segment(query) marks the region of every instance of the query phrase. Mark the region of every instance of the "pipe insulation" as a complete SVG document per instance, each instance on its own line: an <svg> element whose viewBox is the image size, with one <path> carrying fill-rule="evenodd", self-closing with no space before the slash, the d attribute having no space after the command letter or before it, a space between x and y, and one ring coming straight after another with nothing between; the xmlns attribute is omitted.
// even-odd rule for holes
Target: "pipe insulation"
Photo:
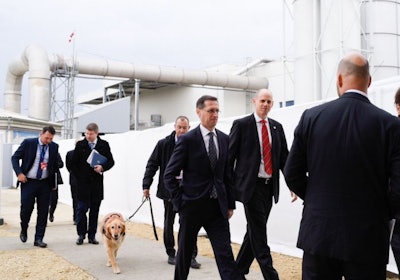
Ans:
<svg viewBox="0 0 400 280"><path fill-rule="evenodd" d="M245 90L255 90L268 87L268 80L264 77L234 75L212 71L202 70L190 70L171 67L152 65L136 64L105 59L97 59L81 58L77 57L75 60L75 70L80 74L109 77L125 78L164 83L191 84L206 86L212 86ZM23 75L29 70L29 89L30 93L29 106L29 117L44 120L50 120L50 83L51 71L65 67L72 67L73 59L59 55L48 55L44 49L36 45L29 45L25 50L20 58L13 61L9 65L6 81L4 97L4 104L5 109L13 112L20 113L21 109L21 88Z"/></svg>

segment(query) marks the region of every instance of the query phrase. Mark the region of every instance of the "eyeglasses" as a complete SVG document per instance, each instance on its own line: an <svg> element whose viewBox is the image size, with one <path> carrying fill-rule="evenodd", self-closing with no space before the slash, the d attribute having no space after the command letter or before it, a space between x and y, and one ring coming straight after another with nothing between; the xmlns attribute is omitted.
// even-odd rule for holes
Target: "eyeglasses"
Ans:
<svg viewBox="0 0 400 280"><path fill-rule="evenodd" d="M203 108L204 111L210 114L216 114L214 113L219 114L221 111L218 109L214 109L204 110Z"/></svg>

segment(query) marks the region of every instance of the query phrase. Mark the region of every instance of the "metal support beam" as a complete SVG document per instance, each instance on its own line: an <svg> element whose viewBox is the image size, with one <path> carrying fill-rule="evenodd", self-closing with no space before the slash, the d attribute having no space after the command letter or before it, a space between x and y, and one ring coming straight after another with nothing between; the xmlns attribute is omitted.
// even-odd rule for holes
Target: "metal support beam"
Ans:
<svg viewBox="0 0 400 280"><path fill-rule="evenodd" d="M134 128L135 130L139 130L139 103L140 85L140 79L135 79L135 124Z"/></svg>

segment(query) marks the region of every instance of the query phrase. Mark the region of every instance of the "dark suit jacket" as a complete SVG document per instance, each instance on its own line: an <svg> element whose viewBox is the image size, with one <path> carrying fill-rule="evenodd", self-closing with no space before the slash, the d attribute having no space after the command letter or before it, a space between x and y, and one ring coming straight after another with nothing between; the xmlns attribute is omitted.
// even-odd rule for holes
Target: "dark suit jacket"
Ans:
<svg viewBox="0 0 400 280"><path fill-rule="evenodd" d="M78 193L77 195L79 200L86 201L91 199L100 200L104 199L103 178L103 174L100 174L94 171L94 169L87 163L87 159L91 152L88 142L85 137L83 140L77 142L75 148L73 155L72 162L72 169L71 169L76 176L78 184ZM95 148L99 153L107 158L107 162L102 166L104 172L110 169L114 166L114 161L113 157L111 153L110 147L107 141L103 140L98 136L97 141Z"/></svg>
<svg viewBox="0 0 400 280"><path fill-rule="evenodd" d="M70 174L69 177L69 183L71 186L75 186L77 185L77 181L76 177L73 172L72 167L73 164L72 161L74 150L71 150L67 152L66 157L66 167Z"/></svg>
<svg viewBox="0 0 400 280"><path fill-rule="evenodd" d="M185 201L202 199L210 195L209 193L214 183L216 187L221 213L227 219L228 209L235 209L235 201L232 192L231 180L228 175L227 168L227 160L229 139L227 135L220 131L216 130L218 142L219 157L214 171L212 170L207 152L199 126L180 137L165 171L164 179L165 187L170 193L175 210L179 211L181 207L184 207ZM183 176L180 187L176 178L180 173L183 169Z"/></svg>
<svg viewBox="0 0 400 280"><path fill-rule="evenodd" d="M26 175L32 167L36 156L38 144L38 137L34 138L28 138L24 140L12 156L11 158L13 169L16 175L22 173ZM47 164L47 168L49 176L49 181L52 188L54 188L55 177L55 173L59 171L58 162L58 144L51 142L48 149L49 153L49 160ZM20 159L22 161L20 164Z"/></svg>
<svg viewBox="0 0 400 280"><path fill-rule="evenodd" d="M335 100L305 111L295 131L295 137L284 170L285 178L290 189L304 200L304 207L297 246L310 253L349 261L387 263L389 246L389 179L392 184L392 190L398 198L400 190L400 123L397 118L371 104L367 97L354 92L348 92Z"/></svg>
<svg viewBox="0 0 400 280"><path fill-rule="evenodd" d="M257 125L255 119L254 114L242 118L234 121L230 132L229 149L229 169L233 177L236 200L246 203L252 198L254 190L256 186L256 179L258 176L262 152L260 147L260 143L257 130ZM282 125L278 122L272 119L268 118L268 123L270 128L272 140L272 155L273 173L272 175L273 193L275 204L279 199L279 170L283 170L287 158L288 152L287 143Z"/></svg>
<svg viewBox="0 0 400 280"><path fill-rule="evenodd" d="M150 157L147 164L143 180L143 189L149 189L153 181L153 178L159 168L159 176L157 192L157 197L165 200L169 199L169 194L164 185L164 175L165 169L172 154L175 146L175 136L176 134L174 130L170 135L160 140L159 140Z"/></svg>

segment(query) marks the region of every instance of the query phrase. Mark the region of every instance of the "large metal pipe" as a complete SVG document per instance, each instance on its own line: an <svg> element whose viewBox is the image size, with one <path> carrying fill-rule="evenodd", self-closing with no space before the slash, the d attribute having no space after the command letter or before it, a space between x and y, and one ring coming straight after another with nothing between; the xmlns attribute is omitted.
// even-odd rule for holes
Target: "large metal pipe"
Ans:
<svg viewBox="0 0 400 280"><path fill-rule="evenodd" d="M164 83L193 84L207 86L213 86L246 90L255 90L268 87L268 82L267 78L261 77L254 77L234 75L204 70L190 70L171 67L165 67L150 65L141 65L104 59L75 58L75 68L79 74L136 79ZM6 81L4 107L8 110L13 112L20 113L21 109L21 87L23 75L29 70L30 76L30 94L29 117L45 120L50 120L50 77L51 71L57 67L73 67L73 62L72 58L67 58L57 55L47 55L43 48L35 45L30 45L24 51L21 58L14 61L9 65Z"/></svg>
<svg viewBox="0 0 400 280"><path fill-rule="evenodd" d="M21 108L21 89L23 76L28 70L30 74L29 83L30 90L28 116L42 120L50 120L50 64L48 54L41 48L30 44L24 51L20 58L13 61L9 66L6 78L6 85L4 95L4 106L7 110L19 113Z"/></svg>

